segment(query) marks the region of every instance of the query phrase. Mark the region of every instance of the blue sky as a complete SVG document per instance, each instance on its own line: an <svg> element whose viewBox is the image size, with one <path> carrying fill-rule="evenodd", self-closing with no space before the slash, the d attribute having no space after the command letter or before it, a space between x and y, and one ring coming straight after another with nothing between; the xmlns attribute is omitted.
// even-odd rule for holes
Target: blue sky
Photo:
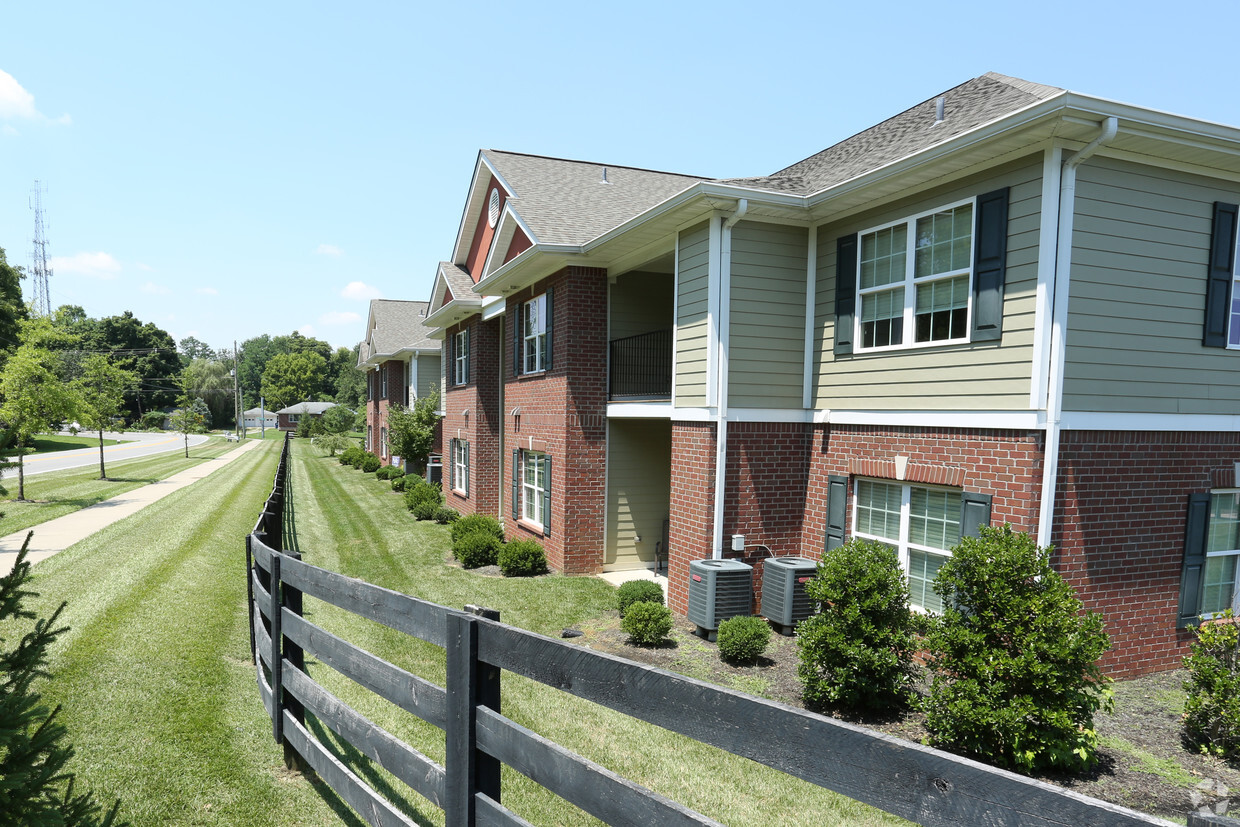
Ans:
<svg viewBox="0 0 1240 827"><path fill-rule="evenodd" d="M1142 3L760 3L698 2L409 4L221 3L6 3L0 33L0 243L13 263L29 266L34 222L28 200L35 180L42 182L49 255L53 257L52 304L80 304L94 317L130 310L181 338L192 335L214 346L297 330L349 347L362 337L368 298L427 299L437 261L449 258L478 149L484 147L719 177L759 175L775 171L974 76L995 71L1110 99L1240 126L1234 43L1240 9L1234 2L1197 2L1180 8Z"/></svg>

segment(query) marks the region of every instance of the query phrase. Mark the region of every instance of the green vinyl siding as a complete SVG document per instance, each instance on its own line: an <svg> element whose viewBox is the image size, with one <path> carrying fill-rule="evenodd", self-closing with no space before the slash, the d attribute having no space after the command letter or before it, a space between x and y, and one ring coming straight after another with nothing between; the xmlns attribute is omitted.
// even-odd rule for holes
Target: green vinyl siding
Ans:
<svg viewBox="0 0 1240 827"><path fill-rule="evenodd" d="M728 359L728 405L738 407L771 408L802 408L806 284L808 260L808 229L756 222L740 222L732 229Z"/></svg>
<svg viewBox="0 0 1240 827"><path fill-rule="evenodd" d="M619 276L610 289L609 339L614 340L651 332L672 329L674 290L674 278L669 274L632 271Z"/></svg>
<svg viewBox="0 0 1240 827"><path fill-rule="evenodd" d="M417 361L417 384L416 393L418 398L422 398L440 390L441 358L439 354L434 355L419 355L414 357Z"/></svg>
<svg viewBox="0 0 1240 827"><path fill-rule="evenodd" d="M709 264L710 250L708 221L680 233L679 237L676 334L674 349L675 368L674 387L674 405L681 407L701 407L706 405L708 361Z"/></svg>
<svg viewBox="0 0 1240 827"><path fill-rule="evenodd" d="M1079 168L1077 180L1064 387L1064 410L1109 413L1240 414L1240 352L1202 347L1205 295L1214 201L1240 202L1240 185L1220 182L1186 173L1095 156Z"/></svg>
<svg viewBox="0 0 1240 827"><path fill-rule="evenodd" d="M819 409L856 410L1028 410L1031 384L1041 218L1042 154L1037 154L936 190L818 228L817 249L815 323L814 406ZM843 237L1005 187L1010 187L1002 340L837 356L833 354L837 239Z"/></svg>
<svg viewBox="0 0 1240 827"><path fill-rule="evenodd" d="M662 521L669 516L671 489L671 425L669 421L613 419L608 422L607 495L607 527L604 565L611 570L651 567L655 561L655 543L662 540Z"/></svg>

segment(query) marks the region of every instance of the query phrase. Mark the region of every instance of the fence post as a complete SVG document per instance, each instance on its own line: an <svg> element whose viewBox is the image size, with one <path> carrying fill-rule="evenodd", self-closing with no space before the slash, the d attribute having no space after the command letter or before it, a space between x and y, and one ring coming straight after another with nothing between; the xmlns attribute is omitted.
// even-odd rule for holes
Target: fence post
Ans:
<svg viewBox="0 0 1240 827"><path fill-rule="evenodd" d="M253 584L254 570L252 546L255 534L251 534L246 537L245 543L246 551L246 560L245 573L247 584L247 602L250 642L249 650L253 664L257 665L254 613L254 601Z"/></svg>
<svg viewBox="0 0 1240 827"><path fill-rule="evenodd" d="M479 620L469 615L453 612L447 615L447 672L446 687L449 705L446 733L446 792L444 805L447 827L473 827L476 817L476 793L482 793L498 803L500 799L500 763L494 758L478 750L476 735L477 707L481 704L498 711L500 706L499 669L478 661ZM498 620L498 612L483 610L493 617Z"/></svg>
<svg viewBox="0 0 1240 827"><path fill-rule="evenodd" d="M301 618L303 611L303 594L300 590L282 582L280 592L280 607ZM305 673L304 651L302 647L287 637L282 635L283 660L291 667ZM285 695L284 706L295 721L304 726L305 720L304 705L290 692ZM284 746L284 756L286 767L303 771L307 768L301 758L286 740ZM291 559L300 560L302 555L298 552L285 552Z"/></svg>
<svg viewBox="0 0 1240 827"><path fill-rule="evenodd" d="M1186 827L1240 827L1240 820L1220 815L1196 812L1188 814Z"/></svg>
<svg viewBox="0 0 1240 827"><path fill-rule="evenodd" d="M283 712L282 659L281 647L282 643L282 633L281 602L279 596L281 589L281 554L272 554L270 591L271 601L271 647L272 661L271 666L272 682L272 715L273 737L277 744L283 743Z"/></svg>

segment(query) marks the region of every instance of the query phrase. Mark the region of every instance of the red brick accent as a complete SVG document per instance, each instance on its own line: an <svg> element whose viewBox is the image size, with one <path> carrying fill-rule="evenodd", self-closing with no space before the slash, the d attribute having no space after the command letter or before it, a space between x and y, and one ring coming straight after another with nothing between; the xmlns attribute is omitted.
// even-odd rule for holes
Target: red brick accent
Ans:
<svg viewBox="0 0 1240 827"><path fill-rule="evenodd" d="M1062 438L1053 536L1056 567L1075 588L1088 608L1103 613L1113 648L1103 659L1103 667L1114 677L1127 677L1178 667L1187 650L1190 634L1176 628L1188 495L1228 482L1226 471L1240 458L1240 433L1134 432L1077 432L1065 432Z"/></svg>
<svg viewBox="0 0 1240 827"><path fill-rule="evenodd" d="M715 485L715 425L711 423L673 421L671 425L671 451L673 462L669 528L668 589L669 607L682 615L687 614L688 604L687 597L690 561L711 558L711 538L713 527L713 509Z"/></svg>

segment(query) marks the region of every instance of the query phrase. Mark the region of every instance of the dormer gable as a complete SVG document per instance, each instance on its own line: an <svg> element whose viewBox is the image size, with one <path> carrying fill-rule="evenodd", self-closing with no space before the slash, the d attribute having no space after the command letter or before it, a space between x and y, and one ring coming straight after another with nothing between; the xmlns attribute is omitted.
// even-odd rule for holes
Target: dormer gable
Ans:
<svg viewBox="0 0 1240 827"><path fill-rule="evenodd" d="M517 196L487 157L480 151L472 179L452 257L451 262L466 272L475 284L483 277L483 267L491 252L492 244L509 200Z"/></svg>

